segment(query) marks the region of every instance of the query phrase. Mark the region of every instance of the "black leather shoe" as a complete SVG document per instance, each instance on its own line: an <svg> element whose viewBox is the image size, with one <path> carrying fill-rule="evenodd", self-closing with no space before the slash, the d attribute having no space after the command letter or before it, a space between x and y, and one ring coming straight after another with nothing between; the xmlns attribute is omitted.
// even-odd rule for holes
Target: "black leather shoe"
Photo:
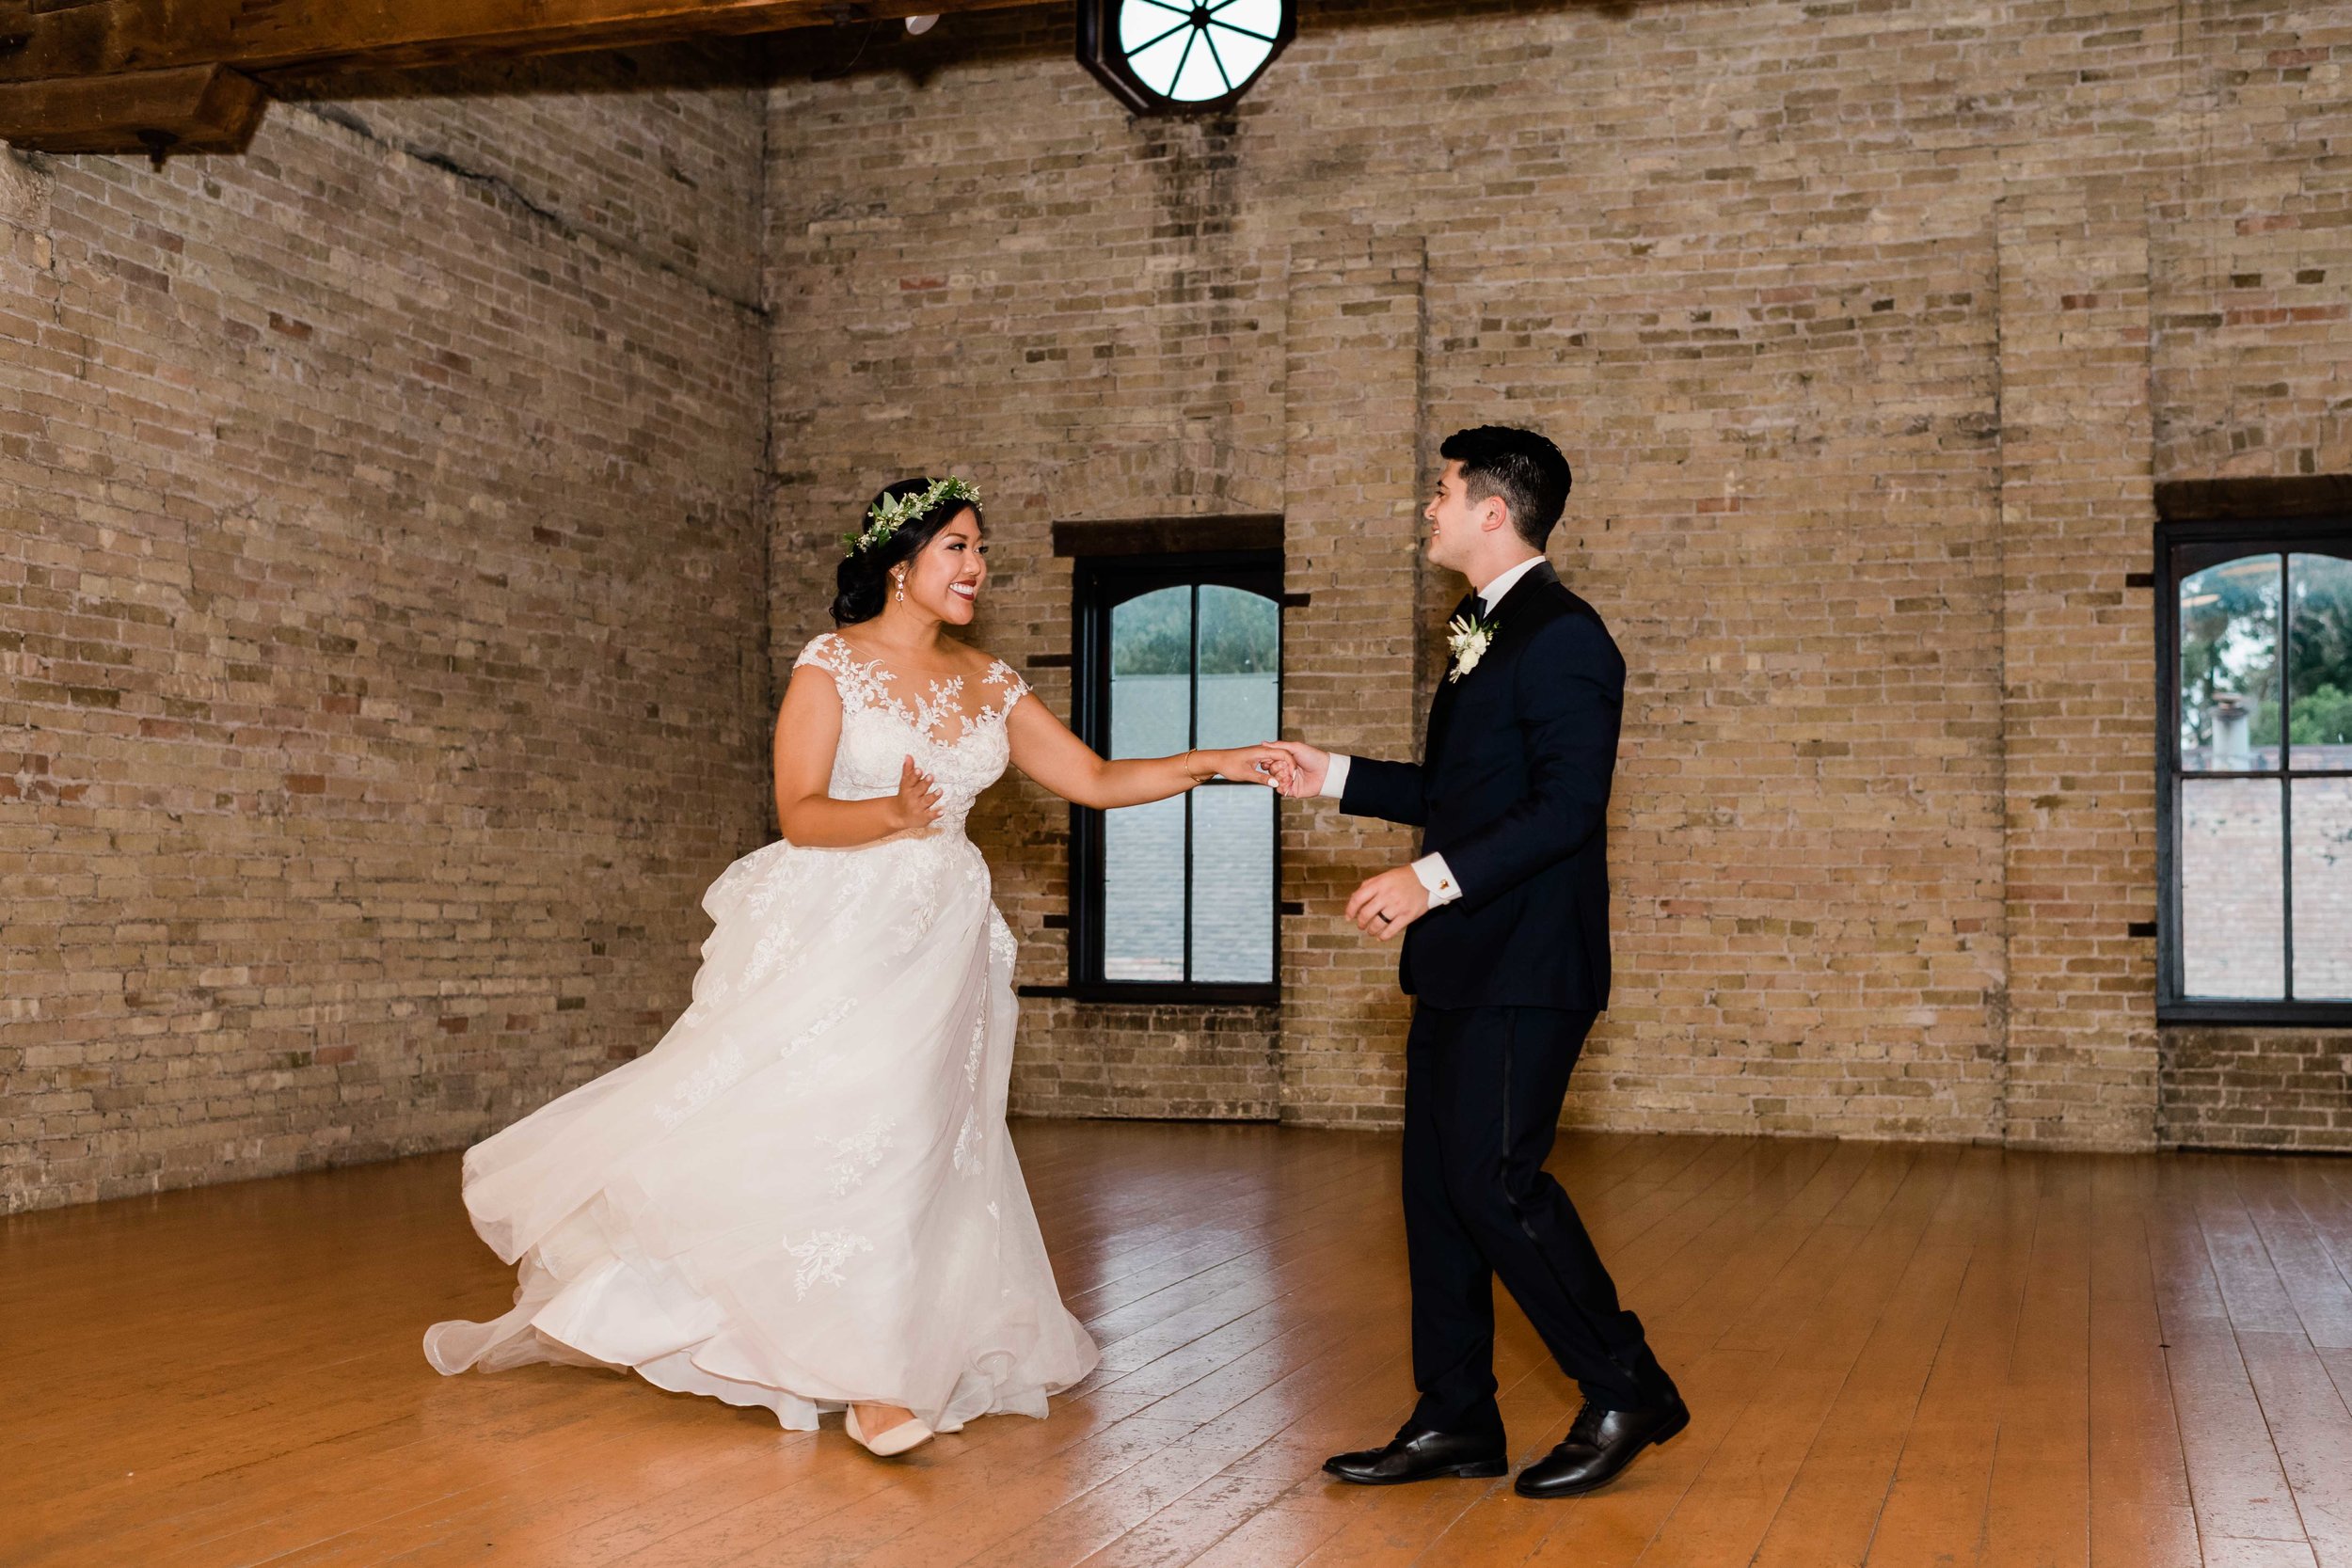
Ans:
<svg viewBox="0 0 2352 1568"><path fill-rule="evenodd" d="M1338 1479L1358 1484L1387 1485L1449 1477L1497 1478L1507 1472L1507 1453L1502 1437L1467 1437L1435 1431L1407 1429L1383 1448L1339 1454L1326 1461L1323 1470Z"/></svg>
<svg viewBox="0 0 2352 1568"><path fill-rule="evenodd" d="M1581 1410L1565 1439L1544 1458L1523 1469L1514 1484L1519 1496L1540 1498L1573 1497L1597 1490L1619 1475L1645 1447L1669 1440L1686 1428L1690 1418L1686 1405L1677 1395L1667 1403L1641 1410L1603 1411L1588 1402Z"/></svg>

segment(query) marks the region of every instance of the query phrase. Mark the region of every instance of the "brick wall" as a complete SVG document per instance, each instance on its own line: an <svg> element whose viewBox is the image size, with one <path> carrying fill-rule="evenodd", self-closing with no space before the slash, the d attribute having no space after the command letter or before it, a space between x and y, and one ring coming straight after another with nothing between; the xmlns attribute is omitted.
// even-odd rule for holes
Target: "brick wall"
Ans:
<svg viewBox="0 0 2352 1568"><path fill-rule="evenodd" d="M2005 925L2009 959L2006 1116L2010 1142L2124 1146L2149 1137L2154 1107L2154 942L2130 930L2151 912L2154 877L2154 633L2144 592L2125 592L2122 572L2147 550L2153 522L2148 406L2148 261L2144 185L2137 177L2018 183L1997 209L2000 296L2003 731L2008 822Z"/></svg>
<svg viewBox="0 0 2352 1568"><path fill-rule="evenodd" d="M2340 1031L2193 1027L2166 1029L2162 1042L2162 1112L2156 1137L2164 1144L2207 1148L2330 1149L2352 1152L2352 1041Z"/></svg>
<svg viewBox="0 0 2352 1568"><path fill-rule="evenodd" d="M700 888L767 831L765 539L755 514L767 413L755 233L763 129L758 99L738 84L612 90L594 73L640 74L612 59L514 75L365 85L275 106L248 155L172 161L0 156L0 1212L466 1143L654 1041L682 998L701 936Z"/></svg>
<svg viewBox="0 0 2352 1568"><path fill-rule="evenodd" d="M2352 261L2344 11L2317 3L2155 12L2017 2L1982 7L1697 4L1620 12L1384 3L1307 5L1298 41L1232 117L1134 121L1069 62L1065 19L1049 11L952 18L924 40L826 46L771 94L769 276L778 304L777 655L820 626L829 537L882 478L949 465L989 484L998 581L977 635L1015 661L1067 653L1068 578L1046 535L1053 518L1284 510L1299 610L1286 616L1287 729L1395 753L1409 749L1454 584L1411 565L1413 499L1447 431L1491 418L1538 425L1563 442L1580 478L1552 558L1609 620L1633 669L1613 821L1620 992L1581 1070L1571 1117L1612 1126L2143 1145L2158 1134L2153 942L2129 929L2154 915L2153 607L2123 577L2146 569L2156 480L2352 467L2342 380L2352 342L2339 296ZM1026 1109L1185 1115L1202 1101L1256 1105L1271 1071L1289 1118L1392 1122L1400 1016L1386 964L1331 919L1332 901L1406 847L1389 832L1306 804L1286 807L1286 1000L1255 1057L1245 1027L1204 1054L1181 1019L1034 1002L1015 1087ZM979 821L1032 984L1062 978L1062 808L1016 784ZM1382 328L1410 293L1417 344ZM1039 688L1066 712L1066 682L1041 669ZM1315 288L1362 291L1328 315Z"/></svg>

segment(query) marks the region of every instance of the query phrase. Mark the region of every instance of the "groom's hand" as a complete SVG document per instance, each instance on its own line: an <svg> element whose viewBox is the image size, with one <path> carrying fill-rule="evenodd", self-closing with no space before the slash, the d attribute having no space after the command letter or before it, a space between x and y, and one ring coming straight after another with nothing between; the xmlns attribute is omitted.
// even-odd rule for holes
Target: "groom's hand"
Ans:
<svg viewBox="0 0 2352 1568"><path fill-rule="evenodd" d="M1289 782L1280 786L1282 794L1293 797L1308 797L1319 794L1324 784L1331 759L1328 752L1302 742L1274 739L1264 744L1288 755L1291 763Z"/></svg>
<svg viewBox="0 0 2352 1568"><path fill-rule="evenodd" d="M1351 897L1345 912L1367 934L1385 942L1398 935L1429 909L1429 893L1410 865L1385 871L1364 881Z"/></svg>

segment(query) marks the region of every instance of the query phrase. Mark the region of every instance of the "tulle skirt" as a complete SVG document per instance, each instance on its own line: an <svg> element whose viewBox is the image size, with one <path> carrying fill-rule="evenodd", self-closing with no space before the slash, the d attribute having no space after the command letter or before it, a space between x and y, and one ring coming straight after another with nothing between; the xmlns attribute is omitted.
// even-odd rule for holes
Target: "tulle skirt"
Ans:
<svg viewBox="0 0 2352 1568"><path fill-rule="evenodd" d="M689 1008L652 1052L557 1100L468 1151L463 1196L478 1233L520 1274L513 1309L493 1321L437 1323L425 1335L426 1356L443 1373L554 1360L631 1369L656 1386L771 1409L787 1428L814 1428L819 1412L867 1400L902 1405L940 1432L994 1411L1044 1416L1047 1397L1085 1378L1098 1360L1093 1341L1062 1306L1004 1121L1015 1022L1012 937L990 901L986 863L965 837L954 832L839 851L773 844L732 864L704 896L714 924Z"/></svg>

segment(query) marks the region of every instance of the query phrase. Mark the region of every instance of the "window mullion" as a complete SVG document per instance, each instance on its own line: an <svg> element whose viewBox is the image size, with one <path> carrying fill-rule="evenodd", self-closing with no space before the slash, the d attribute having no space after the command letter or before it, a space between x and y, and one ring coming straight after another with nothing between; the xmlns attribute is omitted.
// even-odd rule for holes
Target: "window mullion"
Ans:
<svg viewBox="0 0 2352 1568"><path fill-rule="evenodd" d="M2296 1001L2295 981L2293 821L2293 780L2281 777L2281 899L2284 1001Z"/></svg>
<svg viewBox="0 0 2352 1568"><path fill-rule="evenodd" d="M2292 611L2290 571L2292 551L2280 550L2280 601L2275 627L2279 690L2281 882L2282 991L2284 1001L2295 1002L2293 812L2292 740L2291 736L2292 667L2290 634Z"/></svg>
<svg viewBox="0 0 2352 1568"><path fill-rule="evenodd" d="M2282 549L2280 555L2281 590L2277 626L2277 654L2280 681L2280 769L2282 775L2292 772L2291 739L2292 663L2290 653L2290 634L2292 612L2290 571L2292 552Z"/></svg>
<svg viewBox="0 0 2352 1568"><path fill-rule="evenodd" d="M1111 673L1113 654L1110 610L1106 586L1097 574L1087 574L1081 628L1088 667L1083 675L1089 706L1087 740L1106 755L1112 752ZM1091 983L1106 979L1108 942L1108 811L1090 811L1088 825L1088 889L1090 907L1080 926L1082 971Z"/></svg>
<svg viewBox="0 0 2352 1568"><path fill-rule="evenodd" d="M1184 821L1183 975L1186 984L1194 981L1193 926L1195 847L1194 790L1186 790L1184 800ZM1199 691L1200 584L1196 581L1189 588L1189 625L1186 665L1187 705L1187 751L1198 746Z"/></svg>

